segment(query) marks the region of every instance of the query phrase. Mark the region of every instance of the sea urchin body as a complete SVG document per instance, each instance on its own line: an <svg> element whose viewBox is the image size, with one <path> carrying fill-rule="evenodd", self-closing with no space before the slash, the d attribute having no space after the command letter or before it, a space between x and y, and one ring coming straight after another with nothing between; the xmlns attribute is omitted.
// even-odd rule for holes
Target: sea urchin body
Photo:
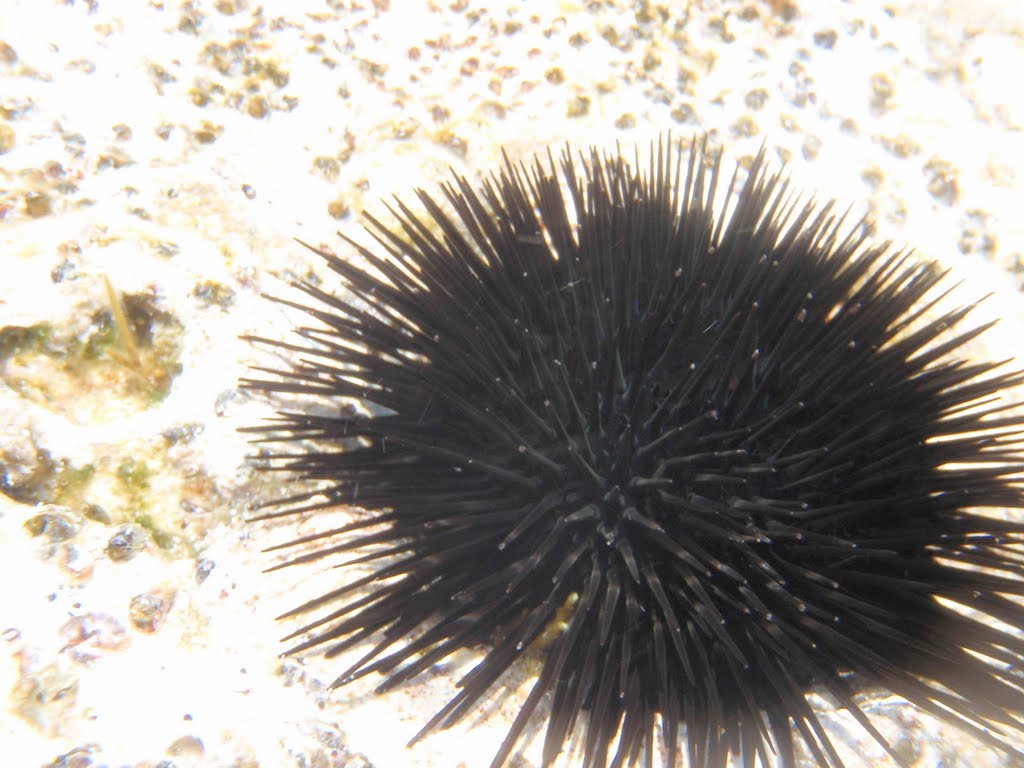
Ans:
<svg viewBox="0 0 1024 768"><path fill-rule="evenodd" d="M319 253L339 278L339 294L300 284L308 300L295 305L317 321L295 344L258 339L290 353L292 364L244 382L251 389L295 395L322 406L290 410L252 432L271 447L269 467L321 482L322 489L273 502L264 518L348 504L365 511L352 524L295 542L308 548L289 563L341 555L375 570L290 613L314 613L296 650L323 646L329 655L369 642L370 650L335 682L382 672L384 690L416 676L464 646L483 648L482 658L419 735L462 719L524 653L539 658L539 674L492 765L502 766L547 698L543 766L575 740L586 768L651 763L658 729L667 767L686 754L691 768L793 764L797 741L820 767L842 762L805 694L815 689L831 697L900 762L854 699L858 690L885 689L1009 752L1024 729L1023 641L1012 628L1024 627L1023 523L999 510L1023 507L1024 419L1000 394L1023 379L1000 364L962 360L956 352L985 328L961 328L970 307L945 310L939 269L908 254L872 246L825 207L800 207L758 156L741 183L733 176L730 211L713 210L721 159L668 144L653 148L649 161L597 153L507 166L477 191L462 177L442 186L442 203L419 191L423 214L397 203L397 232L369 217L374 249L350 242L362 263Z"/></svg>

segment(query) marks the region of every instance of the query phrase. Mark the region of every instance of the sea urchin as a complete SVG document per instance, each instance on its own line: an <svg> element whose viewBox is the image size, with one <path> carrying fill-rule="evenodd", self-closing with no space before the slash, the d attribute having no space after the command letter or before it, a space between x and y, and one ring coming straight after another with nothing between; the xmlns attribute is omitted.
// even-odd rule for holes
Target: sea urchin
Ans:
<svg viewBox="0 0 1024 768"><path fill-rule="evenodd" d="M890 691L1005 751L1024 730L1024 642L1014 628L1024 627L1024 523L999 511L1023 506L1024 418L1000 394L1024 376L955 355L986 327L960 328L971 307L946 310L942 272L904 252L867 244L862 226L847 228L830 207L800 206L759 156L729 184L730 210L714 211L721 157L670 142L652 148L650 161L592 152L506 166L477 190L459 176L441 187L443 203L419 190L420 215L398 201L395 232L369 216L374 248L348 241L362 262L317 251L340 280L338 294L300 283L307 300L293 305L318 321L294 344L263 339L293 361L243 382L249 389L294 395L302 405L251 431L271 447L267 467L321 482L321 488L267 504L264 519L351 504L358 509L356 522L287 544L306 548L286 565L342 554L374 570L290 612L323 611L292 636L331 655L367 642L373 645L334 685L377 671L384 690L409 680L466 646L483 648L481 659L418 736L461 720L526 653L538 658L538 676L492 763L505 764L545 697L549 704L542 753L545 767L575 738L585 767L652 765L658 727L667 767L686 753L691 767L793 765L799 740L818 766L842 764L806 693L827 694L902 764L854 698L864 688Z"/></svg>

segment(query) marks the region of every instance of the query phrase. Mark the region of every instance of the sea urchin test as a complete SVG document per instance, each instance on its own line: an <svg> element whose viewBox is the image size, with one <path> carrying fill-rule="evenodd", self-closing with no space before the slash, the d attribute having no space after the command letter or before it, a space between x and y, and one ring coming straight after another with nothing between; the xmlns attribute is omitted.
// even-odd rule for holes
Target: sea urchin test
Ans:
<svg viewBox="0 0 1024 768"><path fill-rule="evenodd" d="M967 359L962 347L985 330L966 320L972 307L944 308L948 285L936 265L867 241L861 227L846 228L830 207L801 207L760 157L730 182L728 210L715 210L716 187L726 182L719 156L663 142L646 154L573 153L505 167L477 188L458 176L413 206L396 204L394 230L368 216L372 247L348 241L356 260L318 253L337 277L336 291L303 283L301 308L316 322L292 342L260 339L292 360L243 382L251 390L289 394L298 405L251 431L268 446L270 468L320 483L315 492L286 494L263 507L264 518L352 505L353 523L296 542L292 564L333 557L373 568L289 613L308 617L293 651L369 649L334 685L379 673L382 691L410 680L464 647L480 649L480 659L415 739L471 714L511 666L533 657L538 674L492 763L505 765L532 720L542 717L544 767L572 745L585 768L649 764L657 750L671 768L685 755L691 768L792 764L799 750L823 768L842 761L806 694L820 691L846 710L900 765L904 764L856 702L860 691L885 690L1011 754L1022 736L1024 639L1022 532L1023 417L1005 397L1024 377L1003 363Z"/></svg>

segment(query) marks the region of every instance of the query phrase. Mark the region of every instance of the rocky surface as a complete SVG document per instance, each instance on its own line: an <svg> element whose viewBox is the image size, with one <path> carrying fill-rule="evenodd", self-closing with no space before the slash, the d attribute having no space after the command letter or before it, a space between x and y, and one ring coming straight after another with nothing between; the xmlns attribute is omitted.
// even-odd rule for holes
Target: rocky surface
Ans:
<svg viewBox="0 0 1024 768"><path fill-rule="evenodd" d="M877 237L912 246L964 278L964 301L993 293L978 315L1003 319L978 352L1003 359L1017 354L1024 323L1024 91L1014 79L1024 68L1024 12L1016 2L790 0L518 3L272 0L44 2L3 0L0 32L0 570L4 575L0 630L0 739L7 764L22 766L487 766L521 700L528 669L476 721L407 750L402 745L442 703L473 654L450 660L436 675L382 698L372 695L373 680L328 693L343 661L278 657L287 628L272 618L340 578L328 565L263 574L277 559L263 548L330 525L330 516L256 525L243 522L258 502L281 492L280 484L254 471L240 427L267 417L273 406L237 389L248 365L269 359L238 336L284 337L299 318L260 294L290 295L289 280L322 280L324 269L293 238L345 252L335 230L360 238L360 211L389 220L382 199L437 185L450 169L478 181L507 155L518 161L551 144L645 145L670 129L677 138L704 134L742 166L764 144L773 163L786 163L795 187L868 215ZM1006 759L886 698L868 703L885 733L913 765L996 766ZM827 720L850 765L885 765L881 750L839 713ZM535 765L529 749L517 765Z"/></svg>

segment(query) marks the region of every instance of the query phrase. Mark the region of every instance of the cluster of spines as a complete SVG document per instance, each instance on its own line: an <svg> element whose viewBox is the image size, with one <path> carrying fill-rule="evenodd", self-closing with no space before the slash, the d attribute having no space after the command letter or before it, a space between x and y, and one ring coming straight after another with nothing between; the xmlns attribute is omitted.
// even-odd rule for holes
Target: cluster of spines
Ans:
<svg viewBox="0 0 1024 768"><path fill-rule="evenodd" d="M501 766L546 697L550 708L541 762L549 766L574 732L582 731L583 766L626 765L651 754L659 721L668 765L676 765L681 725L691 767L795 760L792 728L821 767L842 762L804 694L826 691L900 762L854 700L859 687L884 688L1004 749L1023 727L1024 696L1012 670L1024 660L1024 643L1011 633L965 616L959 605L1016 627L1024 624L1020 522L979 513L977 508L1021 507L1022 416L995 399L1023 377L953 356L986 327L954 331L971 307L940 311L942 273L908 254L866 245L861 227L845 228L829 207L798 206L779 177L765 174L762 155L728 185L729 213L714 212L721 159L658 144L644 172L618 154L506 167L478 192L461 177L441 187L445 206L419 191L422 217L400 202L390 209L400 231L369 218L378 250L348 240L363 264L318 252L341 280L342 296L303 284L304 310L322 325L301 330L302 343L265 342L297 355L291 367L245 384L264 391L360 402L367 415L327 415L299 409L255 430L262 442L315 445L273 455L271 467L325 483L322 490L273 502L266 518L350 503L368 512L351 524L288 544L310 548L286 565L344 554L378 569L290 612L328 611L291 635L305 638L293 651L325 645L329 655L370 643L370 648L335 684L379 671L383 690L409 680L464 646L488 649L451 700L415 738L463 719L525 652L541 655L540 674L493 762Z"/></svg>

